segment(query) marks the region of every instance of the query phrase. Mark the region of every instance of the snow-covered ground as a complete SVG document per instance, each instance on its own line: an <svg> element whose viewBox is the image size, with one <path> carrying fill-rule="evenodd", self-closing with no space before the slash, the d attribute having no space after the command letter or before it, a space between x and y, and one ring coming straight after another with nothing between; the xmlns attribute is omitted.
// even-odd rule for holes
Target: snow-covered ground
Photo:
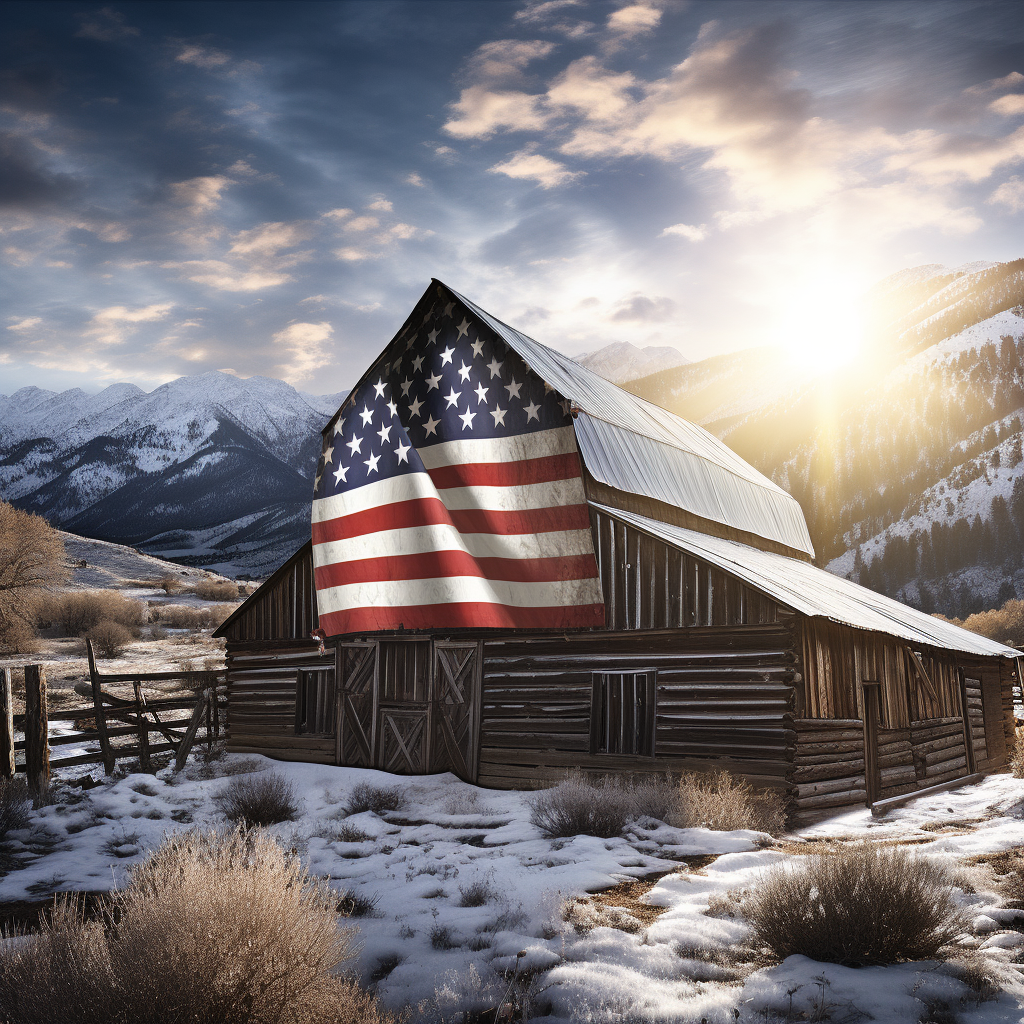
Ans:
<svg viewBox="0 0 1024 1024"><path fill-rule="evenodd" d="M298 818L272 828L284 845L300 852L311 870L375 908L356 920L363 944L356 969L389 1005L413 1007L411 1020L436 1019L438 1013L496 1004L507 986L499 974L517 966L538 1012L550 1021L759 1021L813 1019L913 1022L933 1019L934 1006L948 1006L963 1024L1016 1021L1024 1018L1024 991L1017 986L984 1002L940 964L926 963L855 970L793 957L771 968L743 963L742 945L749 930L725 894L755 884L762 871L826 840L863 837L909 842L918 854L957 863L964 857L1024 844L1024 781L996 775L977 785L920 800L877 821L866 810L836 817L776 844L760 833L677 829L647 818L616 839L545 840L529 820L530 793L479 790L447 775L403 779L368 770L273 762L263 758L228 755L206 766L196 756L181 777L130 775L34 812L32 830L17 834L16 852L25 864L0 879L0 901L26 900L58 889L103 890L123 883L126 870L172 830L225 825L212 797L230 782L216 773L274 770L292 781L302 800ZM973 942L1006 961L1020 952L1024 912L1009 909L984 886L961 897L973 920ZM396 812L346 814L346 804L358 783L401 788L407 804ZM644 877L654 886L615 908L587 899L566 916L566 901Z"/></svg>

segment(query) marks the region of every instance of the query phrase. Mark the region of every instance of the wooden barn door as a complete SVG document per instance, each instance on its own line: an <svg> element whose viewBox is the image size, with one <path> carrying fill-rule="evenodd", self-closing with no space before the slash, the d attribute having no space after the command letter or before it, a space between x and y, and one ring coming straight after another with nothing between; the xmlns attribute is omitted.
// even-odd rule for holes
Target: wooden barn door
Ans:
<svg viewBox="0 0 1024 1024"><path fill-rule="evenodd" d="M376 715L376 644L364 643L341 643L337 650L337 677L339 681L339 722L337 732L336 761L341 765L360 767L374 767L374 727Z"/></svg>
<svg viewBox="0 0 1024 1024"><path fill-rule="evenodd" d="M431 670L429 641L411 640L407 641L381 641L378 668L379 705L375 766L386 771L402 774L422 774L428 772L430 739L430 698Z"/></svg>
<svg viewBox="0 0 1024 1024"><path fill-rule="evenodd" d="M430 772L450 771L466 781L475 782L477 774L480 696L482 668L482 644L475 642L457 642L437 641L434 646L433 671L432 730Z"/></svg>

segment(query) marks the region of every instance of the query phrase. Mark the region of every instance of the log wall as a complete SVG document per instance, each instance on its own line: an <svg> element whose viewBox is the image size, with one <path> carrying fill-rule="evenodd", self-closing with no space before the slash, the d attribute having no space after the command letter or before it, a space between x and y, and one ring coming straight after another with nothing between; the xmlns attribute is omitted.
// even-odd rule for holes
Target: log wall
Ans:
<svg viewBox="0 0 1024 1024"><path fill-rule="evenodd" d="M572 768L594 773L680 771L725 768L760 786L787 788L793 749L794 683L798 678L793 628L783 623L757 626L715 627L644 633L571 634L557 639L507 637L484 642L479 783L499 788L537 788L559 780ZM591 754L591 707L594 673L657 671L654 757Z"/></svg>

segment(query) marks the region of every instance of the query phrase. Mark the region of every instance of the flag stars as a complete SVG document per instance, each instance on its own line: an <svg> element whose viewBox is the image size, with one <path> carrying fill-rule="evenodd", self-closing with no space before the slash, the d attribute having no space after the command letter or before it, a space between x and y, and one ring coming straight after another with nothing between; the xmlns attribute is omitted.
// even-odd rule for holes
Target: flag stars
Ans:
<svg viewBox="0 0 1024 1024"><path fill-rule="evenodd" d="M438 388L441 378L439 374L434 374L426 379L428 391Z"/></svg>
<svg viewBox="0 0 1024 1024"><path fill-rule="evenodd" d="M414 398L409 407L409 412L410 418L417 417L421 415L420 411L424 403L419 400Z"/></svg>
<svg viewBox="0 0 1024 1024"><path fill-rule="evenodd" d="M482 353L484 341L479 338L470 344L473 351L473 357L482 357Z"/></svg>
<svg viewBox="0 0 1024 1024"><path fill-rule="evenodd" d="M394 451L397 457L397 463L400 464L404 463L408 465L408 453L411 449L412 446L404 445L400 439L398 446Z"/></svg>
<svg viewBox="0 0 1024 1024"><path fill-rule="evenodd" d="M333 458L334 446L329 446L324 449L323 454L323 460L325 466L331 464Z"/></svg>
<svg viewBox="0 0 1024 1024"><path fill-rule="evenodd" d="M463 430L472 428L473 421L477 414L470 412L468 406L467 409L464 413L459 415L459 419L463 422Z"/></svg>
<svg viewBox="0 0 1024 1024"><path fill-rule="evenodd" d="M447 403L447 408L456 407L462 391L456 393L453 387L452 387L448 396L444 396Z"/></svg>
<svg viewBox="0 0 1024 1024"><path fill-rule="evenodd" d="M407 397L413 382L407 377L402 381L400 385L403 396Z"/></svg>
<svg viewBox="0 0 1024 1024"><path fill-rule="evenodd" d="M384 398L384 389L386 385L381 378L377 383L373 385L376 397L380 398Z"/></svg>
<svg viewBox="0 0 1024 1024"><path fill-rule="evenodd" d="M390 435L392 428L390 425L385 427L383 426L377 433L381 440L382 445L390 440Z"/></svg>
<svg viewBox="0 0 1024 1024"><path fill-rule="evenodd" d="M345 422L345 418L339 418L335 423L333 429L334 437L342 433L344 428Z"/></svg>
<svg viewBox="0 0 1024 1024"><path fill-rule="evenodd" d="M425 358L421 355L416 357L412 360L412 364L414 372L418 373L422 371L422 365Z"/></svg>
<svg viewBox="0 0 1024 1024"><path fill-rule="evenodd" d="M533 419L539 420L539 416L538 414L540 407L532 401L530 405L525 407L525 410L527 414L527 424Z"/></svg>
<svg viewBox="0 0 1024 1024"><path fill-rule="evenodd" d="M348 442L346 442L346 446L350 448L350 455L361 454L361 449L362 437L355 436Z"/></svg>
<svg viewBox="0 0 1024 1024"><path fill-rule="evenodd" d="M487 368L490 372L491 380L496 376L500 378L500 373L503 363L496 360L496 357L492 357L492 361L487 366Z"/></svg>
<svg viewBox="0 0 1024 1024"><path fill-rule="evenodd" d="M468 330L470 325L467 319L464 318L461 324L457 325L458 334L458 338L457 340L468 336Z"/></svg>
<svg viewBox="0 0 1024 1024"><path fill-rule="evenodd" d="M343 483L347 483L347 477L348 467L340 465L338 469L334 474L335 484Z"/></svg>
<svg viewBox="0 0 1024 1024"><path fill-rule="evenodd" d="M520 391L523 383L518 382L512 377L510 384L505 386L505 389L508 393L510 399L514 397L516 398L520 398Z"/></svg>
<svg viewBox="0 0 1024 1024"><path fill-rule="evenodd" d="M367 476L373 472L379 472L378 468L378 464L380 460L380 456L371 454L369 459L364 461L364 463L367 467Z"/></svg>
<svg viewBox="0 0 1024 1024"><path fill-rule="evenodd" d="M497 427L498 425L505 426L505 417L507 410L502 409L500 407L490 411L490 413L494 420L494 427Z"/></svg>
<svg viewBox="0 0 1024 1024"><path fill-rule="evenodd" d="M387 408L393 420L397 416L397 405L393 400L389 400L387 404Z"/></svg>
<svg viewBox="0 0 1024 1024"><path fill-rule="evenodd" d="M450 347L445 347L447 348L441 352L441 366L450 365L452 361L452 357L454 353L454 349Z"/></svg>
<svg viewBox="0 0 1024 1024"><path fill-rule="evenodd" d="M425 432L427 436L436 436L436 429L440 422L440 421L433 418L431 415L423 424Z"/></svg>
<svg viewBox="0 0 1024 1024"><path fill-rule="evenodd" d="M471 370L472 369L463 362L458 372L462 382L468 382Z"/></svg>
<svg viewBox="0 0 1024 1024"><path fill-rule="evenodd" d="M475 390L478 400L478 405L483 404L486 400L486 396L490 388L485 388L482 384L478 384L478 386Z"/></svg>
<svg viewBox="0 0 1024 1024"><path fill-rule="evenodd" d="M371 423L373 418L373 413L364 403L364 409L359 414L362 419L362 425L365 426Z"/></svg>
<svg viewBox="0 0 1024 1024"><path fill-rule="evenodd" d="M429 344L434 344L440 332L437 328L435 328L428 333Z"/></svg>

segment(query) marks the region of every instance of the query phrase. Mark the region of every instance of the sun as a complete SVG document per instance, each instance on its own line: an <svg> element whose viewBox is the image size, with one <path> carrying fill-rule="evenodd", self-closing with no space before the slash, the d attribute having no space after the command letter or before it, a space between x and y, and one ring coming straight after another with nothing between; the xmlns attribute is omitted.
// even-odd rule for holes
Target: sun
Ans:
<svg viewBox="0 0 1024 1024"><path fill-rule="evenodd" d="M777 320L771 341L783 349L793 364L814 375L830 371L855 361L864 344L863 289L854 282L840 275L829 273L807 275L776 293Z"/></svg>

